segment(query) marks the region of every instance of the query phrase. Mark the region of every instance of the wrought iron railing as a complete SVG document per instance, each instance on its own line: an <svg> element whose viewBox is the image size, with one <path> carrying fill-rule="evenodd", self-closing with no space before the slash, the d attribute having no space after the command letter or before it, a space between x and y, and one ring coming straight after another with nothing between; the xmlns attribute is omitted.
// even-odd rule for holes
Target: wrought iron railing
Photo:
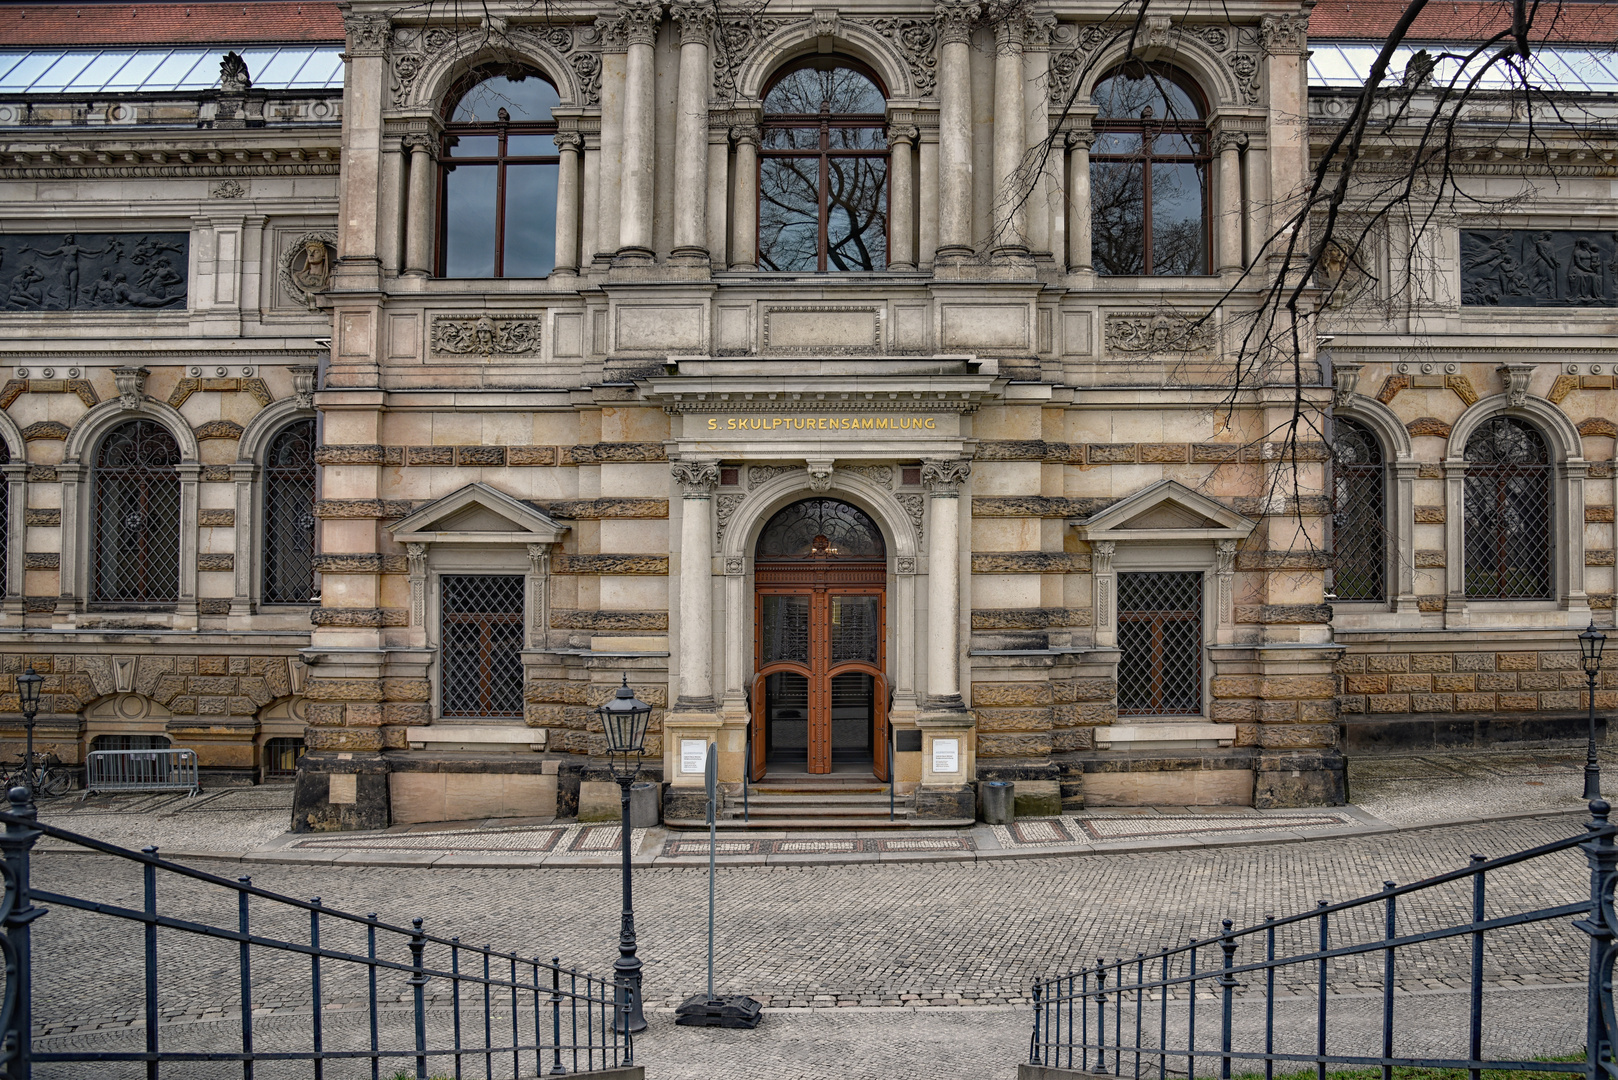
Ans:
<svg viewBox="0 0 1618 1080"><path fill-rule="evenodd" d="M1618 1076L1614 1055L1613 965L1618 951L1618 917L1614 910L1614 886L1618 879L1618 848L1607 802L1595 800L1586 832L1492 860L1475 854L1469 866L1401 887L1389 881L1381 892L1237 929L1226 918L1218 935L1130 959L1098 960L1093 967L1034 982L1029 1064L1140 1079L1213 1074L1229 1080L1234 1062L1272 1078L1278 1063L1288 1072L1312 1066L1321 1080L1330 1066L1380 1068L1386 1080L1398 1066L1465 1070L1476 1080L1484 1069L1560 1072L1610 1080ZM1555 1062L1485 1058L1485 944L1506 938L1508 947L1532 931L1554 935L1565 918L1587 937L1589 955L1574 961L1586 995L1585 1061ZM1467 977L1466 1055L1458 1058L1398 1054L1395 1002L1400 992L1401 949L1418 953L1417 981L1432 975L1434 955L1453 948ZM1521 872L1515 896L1536 895L1556 855L1581 848L1590 871L1589 899L1530 909L1491 914L1490 875ZM1341 989L1334 978L1381 997L1379 1044L1364 1023L1340 1033L1331 1026L1328 1004ZM1359 1053L1328 1052L1328 1031L1337 1043L1358 1043ZM1454 903L1468 914L1459 922L1439 914ZM1277 1029L1278 994L1289 1014Z"/></svg>
<svg viewBox="0 0 1618 1080"><path fill-rule="evenodd" d="M6 979L0 1018L0 1078L27 1080L35 1063L144 1062L148 1078L159 1078L164 1063L239 1062L244 1080L252 1080L257 1062L310 1062L308 1075L321 1080L328 1062L370 1062L369 1076L393 1076L402 1070L421 1079L448 1073L457 1078L548 1075L622 1068L633 1063L632 1038L625 1033L614 981L547 962L427 933L418 917L408 928L326 907L318 897L307 901L161 859L155 847L136 852L38 822L25 788L10 791L10 813L0 813L5 899L0 915ZM33 923L54 908L70 909L142 927L144 1000L120 1002L120 1011L138 1014L137 1050L57 1050L35 1037L34 987L60 983L60 974L33 970ZM165 970L159 961L160 933L235 943L237 1031L223 1041L240 1048L226 1050L161 1025ZM140 909L31 887L30 853L41 835L139 866L144 900ZM308 1002L308 1025L298 1033L303 1046L289 1047L284 1026L269 1040L255 1034L255 962L270 968L279 993ZM235 899L189 906L235 912L232 926L163 912L158 882L217 887ZM327 1010L363 1008L364 1024L327 1024ZM175 972L171 982L193 993L192 971ZM302 941L274 935L292 925L308 927ZM363 944L362 951L333 945L344 938Z"/></svg>

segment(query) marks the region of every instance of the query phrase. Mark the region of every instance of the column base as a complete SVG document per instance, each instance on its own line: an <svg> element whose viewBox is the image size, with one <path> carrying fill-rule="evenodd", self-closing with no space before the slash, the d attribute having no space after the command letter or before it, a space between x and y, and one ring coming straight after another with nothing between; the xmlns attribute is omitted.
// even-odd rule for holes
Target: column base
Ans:
<svg viewBox="0 0 1618 1080"><path fill-rule="evenodd" d="M697 247L677 247L671 251L667 264L684 267L708 269L711 265L711 259L709 253L706 249Z"/></svg>
<svg viewBox="0 0 1618 1080"><path fill-rule="evenodd" d="M685 701L677 702L675 708L665 715L663 723L664 758L664 775L671 788L701 790L705 784L705 772L701 769L687 772L684 767L683 742L698 741L704 747L721 742L720 735L724 722L723 715L713 709L713 704L710 698L708 709L694 708Z"/></svg>
<svg viewBox="0 0 1618 1080"><path fill-rule="evenodd" d="M622 266L640 267L655 265L655 252L648 248L636 247L625 247L617 250L612 259L613 267Z"/></svg>

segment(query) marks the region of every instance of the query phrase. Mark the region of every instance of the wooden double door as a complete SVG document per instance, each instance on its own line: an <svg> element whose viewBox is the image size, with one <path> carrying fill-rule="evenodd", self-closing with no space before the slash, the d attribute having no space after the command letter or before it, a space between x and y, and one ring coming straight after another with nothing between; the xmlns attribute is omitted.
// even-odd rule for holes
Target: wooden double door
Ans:
<svg viewBox="0 0 1618 1080"><path fill-rule="evenodd" d="M831 500L812 500L813 505L797 504L781 514L810 515L809 523L797 522L798 535L809 537L778 551L766 546L773 534L767 526L755 563L755 673L751 688L751 776L760 780L768 769L815 774L868 772L885 781L889 778L888 725L889 685L886 676L886 561L870 539L861 544L836 531L839 525L874 525L854 508Z"/></svg>

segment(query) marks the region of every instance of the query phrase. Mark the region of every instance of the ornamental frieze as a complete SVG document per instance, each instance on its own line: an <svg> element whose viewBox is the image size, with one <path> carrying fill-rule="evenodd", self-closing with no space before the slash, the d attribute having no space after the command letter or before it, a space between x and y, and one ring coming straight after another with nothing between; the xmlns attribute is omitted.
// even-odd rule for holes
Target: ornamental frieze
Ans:
<svg viewBox="0 0 1618 1080"><path fill-rule="evenodd" d="M1194 320L1179 314L1152 313L1148 314L1108 314L1105 323L1105 340L1108 350L1115 353L1179 353L1210 351L1216 347L1215 327L1209 319Z"/></svg>
<svg viewBox="0 0 1618 1080"><path fill-rule="evenodd" d="M532 314L466 317L435 315L432 322L432 350L437 353L457 355L524 355L538 352L541 344L541 316Z"/></svg>
<svg viewBox="0 0 1618 1080"><path fill-rule="evenodd" d="M188 232L167 233L109 233L11 234L0 236L0 311L124 310L183 308L187 299Z"/></svg>

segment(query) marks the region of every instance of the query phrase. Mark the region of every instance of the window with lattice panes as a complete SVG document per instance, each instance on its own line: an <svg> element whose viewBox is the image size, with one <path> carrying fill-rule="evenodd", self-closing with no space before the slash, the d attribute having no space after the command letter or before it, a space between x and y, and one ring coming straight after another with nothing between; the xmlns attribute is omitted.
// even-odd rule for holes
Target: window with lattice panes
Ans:
<svg viewBox="0 0 1618 1080"><path fill-rule="evenodd" d="M1333 592L1340 601L1380 601L1386 598L1387 567L1384 463L1379 442L1368 428L1349 419L1337 418L1333 445Z"/></svg>
<svg viewBox="0 0 1618 1080"><path fill-rule="evenodd" d="M1532 425L1515 417L1498 416L1485 421L1468 439L1465 451L1467 469L1464 482L1465 584L1467 597L1478 599L1553 599L1552 462L1544 437Z"/></svg>
<svg viewBox="0 0 1618 1080"><path fill-rule="evenodd" d="M1202 710L1203 574L1195 572L1119 573L1117 577L1118 644L1121 654L1118 671L1118 712L1120 716L1174 716L1199 715Z"/></svg>
<svg viewBox="0 0 1618 1080"><path fill-rule="evenodd" d="M180 580L179 549L181 486L177 467L181 453L170 431L154 420L138 419L121 424L106 435L98 449L92 474L94 494L93 557L91 597L94 601L127 604L167 604L177 601Z"/></svg>
<svg viewBox="0 0 1618 1080"><path fill-rule="evenodd" d="M520 575L445 575L440 578L440 654L442 663L441 708L443 717L460 718L522 717L523 713L521 652L524 641L524 577Z"/></svg>

